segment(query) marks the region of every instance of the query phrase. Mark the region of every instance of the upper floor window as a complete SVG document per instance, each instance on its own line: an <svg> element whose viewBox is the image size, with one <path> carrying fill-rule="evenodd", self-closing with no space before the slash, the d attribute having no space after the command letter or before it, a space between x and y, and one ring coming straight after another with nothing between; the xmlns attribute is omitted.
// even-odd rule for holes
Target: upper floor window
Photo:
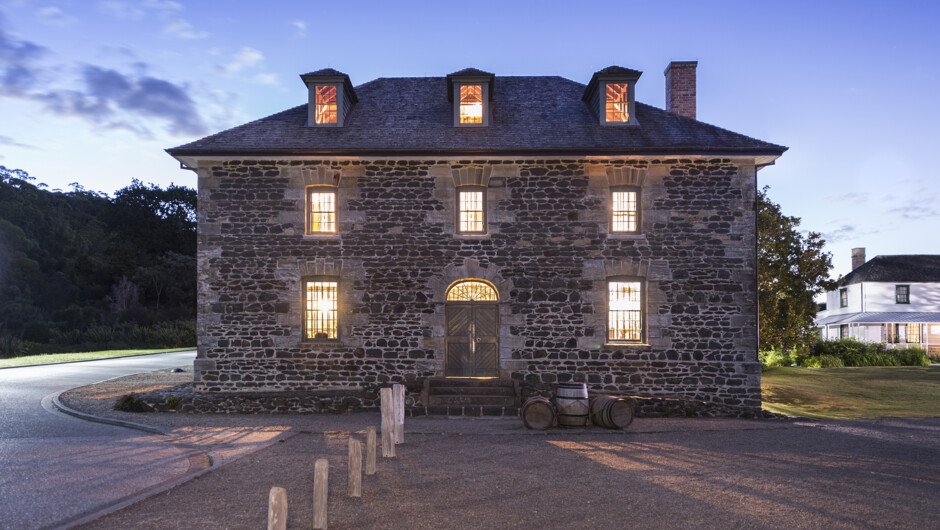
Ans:
<svg viewBox="0 0 940 530"><path fill-rule="evenodd" d="M333 124L337 123L337 87L334 85L316 85L315 90L315 123L320 124Z"/></svg>
<svg viewBox="0 0 940 530"><path fill-rule="evenodd" d="M336 233L336 188L329 186L312 186L307 189L307 208L308 214L307 229L307 233L313 235L332 234Z"/></svg>
<svg viewBox="0 0 940 530"><path fill-rule="evenodd" d="M457 207L458 217L457 222L458 233L463 234L486 234L486 188L482 186L462 186L457 188Z"/></svg>
<svg viewBox="0 0 940 530"><path fill-rule="evenodd" d="M639 208L640 200L640 189L636 187L627 187L619 186L611 189L611 203L612 207L611 232L616 233L638 233L640 230L640 212Z"/></svg>
<svg viewBox="0 0 940 530"><path fill-rule="evenodd" d="M628 83L606 83L606 95L605 99L606 121L610 123L615 122L630 122Z"/></svg>
<svg viewBox="0 0 940 530"><path fill-rule="evenodd" d="M637 279L619 279L608 282L609 297L608 302L608 340L612 342L642 342L644 338L644 322L645 318L644 301L644 281Z"/></svg>
<svg viewBox="0 0 940 530"><path fill-rule="evenodd" d="M305 279L304 284L304 339L338 339L338 281L317 278L315 279Z"/></svg>
<svg viewBox="0 0 940 530"><path fill-rule="evenodd" d="M459 119L461 124L483 124L483 104L482 85L460 85L459 108Z"/></svg>
<svg viewBox="0 0 940 530"><path fill-rule="evenodd" d="M839 294L840 308L844 308L848 306L848 303L847 288L843 288L839 290Z"/></svg>
<svg viewBox="0 0 940 530"><path fill-rule="evenodd" d="M896 285L896 289L895 293L896 299L896 304L910 304L910 285Z"/></svg>

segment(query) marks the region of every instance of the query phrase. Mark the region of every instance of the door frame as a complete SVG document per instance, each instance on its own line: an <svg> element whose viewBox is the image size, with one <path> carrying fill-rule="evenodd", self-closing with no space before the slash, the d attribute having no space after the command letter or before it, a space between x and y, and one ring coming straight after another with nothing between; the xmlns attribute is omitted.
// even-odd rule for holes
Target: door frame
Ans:
<svg viewBox="0 0 940 530"><path fill-rule="evenodd" d="M499 304L499 292L491 282L478 278L464 278L453 282L445 289L444 316L444 377L458 379L499 379L500 367L500 327ZM497 375L491 376L447 376L448 362L450 358L450 327L448 307L456 307L459 306L489 306L494 309L495 323L495 371ZM479 282L485 284L492 290L495 300L448 300L452 289L459 284L465 282ZM471 349L475 352L475 344L471 335ZM475 312L471 310L470 317L473 326L473 317Z"/></svg>

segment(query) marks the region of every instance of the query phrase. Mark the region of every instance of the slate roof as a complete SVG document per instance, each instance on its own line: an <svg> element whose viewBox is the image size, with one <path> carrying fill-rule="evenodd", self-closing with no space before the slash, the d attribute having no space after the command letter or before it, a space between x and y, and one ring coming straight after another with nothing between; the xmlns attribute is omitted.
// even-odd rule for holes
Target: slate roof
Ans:
<svg viewBox="0 0 940 530"><path fill-rule="evenodd" d="M304 74L301 76L323 76L325 77L329 76L333 76L338 77L347 76L347 74L331 68L322 69Z"/></svg>
<svg viewBox="0 0 940 530"><path fill-rule="evenodd" d="M635 104L639 126L601 126L587 104L581 100L585 85L557 76L523 77L500 77L491 104L492 125L488 127L452 127L452 108L447 99L446 77L406 78L380 78L355 87L359 102L352 108L343 127L305 127L307 108L303 105L167 150L173 156L202 155L231 156L346 154L350 155L469 154L536 154L577 156L595 154L649 154L780 155L788 148L758 140L640 103Z"/></svg>
<svg viewBox="0 0 940 530"><path fill-rule="evenodd" d="M882 256L878 255L847 275L839 282L840 286L864 282L940 282L940 255L898 255Z"/></svg>

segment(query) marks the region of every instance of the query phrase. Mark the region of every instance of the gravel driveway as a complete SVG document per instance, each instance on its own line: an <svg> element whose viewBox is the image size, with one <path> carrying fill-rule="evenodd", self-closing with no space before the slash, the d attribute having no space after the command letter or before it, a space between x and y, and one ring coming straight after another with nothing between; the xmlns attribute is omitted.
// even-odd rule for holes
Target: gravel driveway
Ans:
<svg viewBox="0 0 940 530"><path fill-rule="evenodd" d="M276 416L133 414L109 413L185 434L210 453L238 447L241 432L269 433L263 443L247 446L204 475L92 522L81 528L264 528L266 521L268 490L274 485L288 489L289 528L311 528L313 461L322 457L330 460L329 521L332 528L547 528L824 527L940 528L937 493L940 489L940 419L893 419L846 422L781 422L710 419L637 419L626 432L596 430L527 432L518 420L417 418L406 421L406 441L395 459L379 459L377 475L363 478L362 499L346 497L347 440L351 435L363 439L365 426L378 424L378 414L334 416ZM88 405L93 388L66 397L72 406Z"/></svg>

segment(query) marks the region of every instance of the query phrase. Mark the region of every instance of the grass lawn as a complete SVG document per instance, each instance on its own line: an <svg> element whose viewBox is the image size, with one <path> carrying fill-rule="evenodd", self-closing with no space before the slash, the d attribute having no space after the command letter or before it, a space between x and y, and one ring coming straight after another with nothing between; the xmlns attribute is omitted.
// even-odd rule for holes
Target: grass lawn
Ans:
<svg viewBox="0 0 940 530"><path fill-rule="evenodd" d="M0 359L0 368L4 367L25 366L57 363L122 357L164 352L169 352L191 350L195 348L178 348L176 349L125 350L112 350L92 352L48 354L25 356L6 359Z"/></svg>
<svg viewBox="0 0 940 530"><path fill-rule="evenodd" d="M762 375L762 387L763 409L794 416L835 419L848 419L890 417L940 417L940 366L921 367L864 367L817 369L787 367L766 369Z"/></svg>

